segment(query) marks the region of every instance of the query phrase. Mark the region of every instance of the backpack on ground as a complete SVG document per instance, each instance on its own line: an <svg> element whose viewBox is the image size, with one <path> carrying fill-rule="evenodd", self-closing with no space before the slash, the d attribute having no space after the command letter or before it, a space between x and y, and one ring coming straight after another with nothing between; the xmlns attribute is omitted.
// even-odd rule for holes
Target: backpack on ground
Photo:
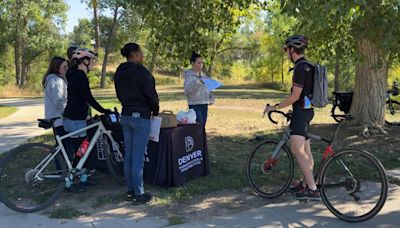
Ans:
<svg viewBox="0 0 400 228"><path fill-rule="evenodd" d="M325 66L318 64L313 64L307 61L301 61L297 63L295 67L299 64L299 63L304 62L310 65L314 68L313 90L311 97L311 104L316 108L322 108L326 106L329 102L328 97L328 86L327 69Z"/></svg>

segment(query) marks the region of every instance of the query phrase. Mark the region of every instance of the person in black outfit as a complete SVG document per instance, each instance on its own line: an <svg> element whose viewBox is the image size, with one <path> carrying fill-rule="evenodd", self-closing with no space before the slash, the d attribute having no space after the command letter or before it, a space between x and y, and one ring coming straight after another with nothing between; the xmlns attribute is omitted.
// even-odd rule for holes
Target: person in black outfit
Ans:
<svg viewBox="0 0 400 228"><path fill-rule="evenodd" d="M91 92L88 79L86 75L88 71L93 69L93 66L98 55L89 49L80 49L75 49L72 59L72 70L68 78L68 86L67 90L68 94L67 99L67 104L63 114L63 120L64 130L69 133L86 127L86 121L88 114L88 106L89 104L98 111L102 113L108 113L112 111L103 108L94 98ZM70 137L67 147L67 151L71 159L86 135L86 130ZM86 177L82 176L81 181L85 182ZM79 189L76 191L80 191L83 189Z"/></svg>
<svg viewBox="0 0 400 228"><path fill-rule="evenodd" d="M134 43L128 43L121 49L121 53L128 61L123 63L118 67L114 76L115 89L118 98L122 105L121 124L123 129L125 149L124 172L128 190L126 197L126 201L133 201L133 205L138 205L143 204L151 200L151 195L144 192L143 179L144 156L147 145L150 129L150 119L152 115L157 116L159 112L159 102L158 95L155 89L155 82L154 78L148 70L142 65L143 61L143 54L139 45Z"/></svg>
<svg viewBox="0 0 400 228"><path fill-rule="evenodd" d="M291 189L295 194L296 199L321 200L314 178L313 173L314 160L311 152L310 139L307 135L309 131L311 121L314 115L314 111L311 103L311 99L313 88L313 81L314 69L306 60L304 56L304 51L308 44L308 38L302 35L295 35L287 38L284 46L284 50L290 60L295 64L292 83L291 95L285 100L277 104L273 107L267 105L264 111L264 113L268 112L272 110L279 109L292 105L293 111L290 127L291 132L290 141L291 150L295 156L301 170L305 178L305 184L299 181L293 184L292 185Z"/></svg>

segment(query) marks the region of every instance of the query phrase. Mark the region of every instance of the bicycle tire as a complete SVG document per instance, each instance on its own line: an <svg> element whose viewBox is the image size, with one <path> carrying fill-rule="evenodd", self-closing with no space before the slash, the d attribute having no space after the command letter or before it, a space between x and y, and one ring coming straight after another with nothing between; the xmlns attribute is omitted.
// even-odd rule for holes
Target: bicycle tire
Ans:
<svg viewBox="0 0 400 228"><path fill-rule="evenodd" d="M400 103L394 100L391 100L391 102L390 106L388 102L386 102L385 113L385 121L388 125L392 125L399 126L400 124Z"/></svg>
<svg viewBox="0 0 400 228"><path fill-rule="evenodd" d="M320 188L321 198L328 209L338 218L347 222L362 222L372 218L381 210L385 203L388 192L388 181L385 170L380 161L367 151L355 149L348 149L340 152L331 157L324 165L321 171ZM357 209L362 209L362 213L358 213ZM375 203L371 203L375 198L378 199ZM345 170L343 164L347 167L348 171ZM350 171L353 175L348 175ZM343 202L339 201L343 198ZM371 208L366 210L366 207ZM338 181L333 182L334 179ZM339 197L341 193L342 197Z"/></svg>
<svg viewBox="0 0 400 228"><path fill-rule="evenodd" d="M275 161L270 156L280 141L273 139L267 139L257 144L252 150L247 161L246 170L247 178L252 189L259 195L266 198L274 198L278 197L287 191L293 179L294 171L294 162L293 157L286 145L282 145L279 160Z"/></svg>
<svg viewBox="0 0 400 228"><path fill-rule="evenodd" d="M332 106L331 114L332 118L337 122L341 122L339 121L346 119L347 114L341 111L337 105L336 104Z"/></svg>
<svg viewBox="0 0 400 228"><path fill-rule="evenodd" d="M110 148L112 148L109 143L108 137L105 135L103 135L103 146L104 152L106 156L106 163L110 174L113 178L119 185L124 186L125 184L124 172L123 167L123 163L119 162L115 159L115 155L116 155L112 149Z"/></svg>
<svg viewBox="0 0 400 228"><path fill-rule="evenodd" d="M61 153L57 154L55 158L58 161L59 167L54 160L49 162L42 173L62 175L58 178L37 180L33 178L37 171L35 168L45 157L54 152L54 147L45 144L37 143L30 143L15 148L5 154L0 161L0 200L9 208L18 212L29 213L39 211L46 208L59 198L65 187L65 179L67 172L66 164Z"/></svg>

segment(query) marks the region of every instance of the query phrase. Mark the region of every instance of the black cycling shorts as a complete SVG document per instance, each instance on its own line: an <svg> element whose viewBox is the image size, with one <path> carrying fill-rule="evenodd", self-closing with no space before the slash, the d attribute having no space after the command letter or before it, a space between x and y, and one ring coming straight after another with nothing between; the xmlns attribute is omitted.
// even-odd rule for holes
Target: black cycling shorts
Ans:
<svg viewBox="0 0 400 228"><path fill-rule="evenodd" d="M314 116L314 110L312 109L295 109L293 110L292 119L290 125L290 135L296 135L303 136L308 140L307 134L309 131L310 127L310 123Z"/></svg>

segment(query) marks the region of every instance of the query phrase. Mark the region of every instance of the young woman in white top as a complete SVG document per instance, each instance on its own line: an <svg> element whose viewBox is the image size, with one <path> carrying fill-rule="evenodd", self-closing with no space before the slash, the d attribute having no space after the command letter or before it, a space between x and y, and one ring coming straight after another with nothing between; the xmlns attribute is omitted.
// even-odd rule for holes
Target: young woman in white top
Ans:
<svg viewBox="0 0 400 228"><path fill-rule="evenodd" d="M68 70L68 64L67 60L61 57L53 57L50 62L48 69L42 81L42 85L44 89L44 95L45 105L44 103L45 111L45 118L48 119L58 117L62 117L67 101L67 85L66 74ZM62 134L63 130L62 124L62 120L61 118L56 121L54 125L58 134Z"/></svg>

